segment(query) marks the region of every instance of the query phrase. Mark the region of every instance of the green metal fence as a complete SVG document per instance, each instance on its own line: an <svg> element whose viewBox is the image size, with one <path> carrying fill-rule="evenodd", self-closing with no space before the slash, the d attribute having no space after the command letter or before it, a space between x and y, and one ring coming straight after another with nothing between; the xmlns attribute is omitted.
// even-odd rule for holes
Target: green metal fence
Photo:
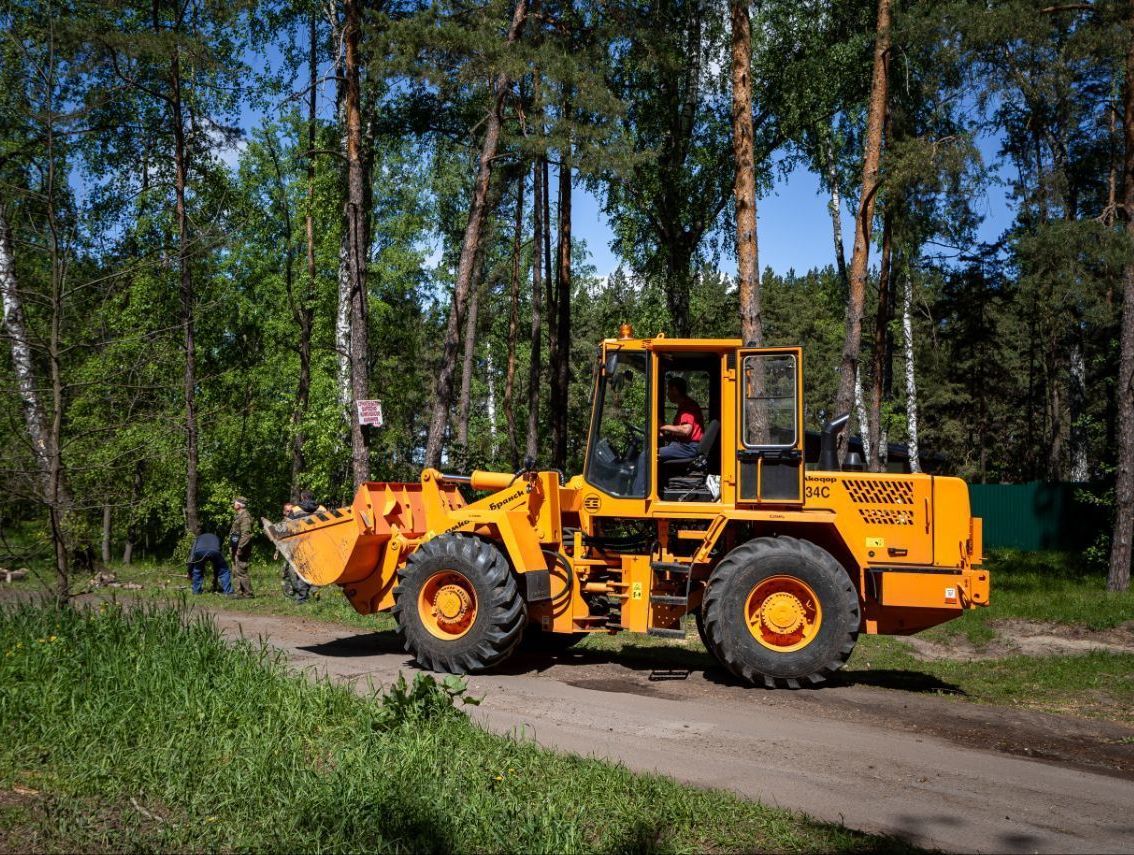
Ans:
<svg viewBox="0 0 1134 855"><path fill-rule="evenodd" d="M1081 499L1083 491L1093 489L1085 484L1034 482L1022 484L969 484L973 515L983 518L984 547L1009 547L1024 550L1056 549L1069 550L1081 549L1093 543L1108 521L1103 510Z"/></svg>

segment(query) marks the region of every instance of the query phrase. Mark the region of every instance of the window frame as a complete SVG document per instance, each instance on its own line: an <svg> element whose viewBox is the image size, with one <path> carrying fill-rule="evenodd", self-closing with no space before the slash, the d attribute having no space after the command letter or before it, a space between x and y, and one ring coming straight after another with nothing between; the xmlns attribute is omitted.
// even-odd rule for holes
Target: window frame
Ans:
<svg viewBox="0 0 1134 855"><path fill-rule="evenodd" d="M653 477L650 462L654 446L651 436L652 405L651 396L653 373L652 361L649 352L611 347L608 351L600 347L592 403L591 424L583 470L583 478L588 486L613 499L634 501L646 499L651 496ZM646 456L644 492L640 495L621 495L592 480L591 475L595 448L600 437L600 429L606 397L608 377L605 366L607 357L613 353L620 361L624 358L639 357L644 361L643 380L646 389L644 415L644 439Z"/></svg>
<svg viewBox="0 0 1134 855"><path fill-rule="evenodd" d="M793 449L799 447L801 430L801 390L799 353L795 350L768 350L764 351L744 353L740 362L740 381L741 387L739 396L741 421L740 428L741 445L747 449ZM748 438L748 398L745 392L744 380L748 359L786 358L792 360L793 392L792 401L793 433L792 440L787 443L749 443Z"/></svg>

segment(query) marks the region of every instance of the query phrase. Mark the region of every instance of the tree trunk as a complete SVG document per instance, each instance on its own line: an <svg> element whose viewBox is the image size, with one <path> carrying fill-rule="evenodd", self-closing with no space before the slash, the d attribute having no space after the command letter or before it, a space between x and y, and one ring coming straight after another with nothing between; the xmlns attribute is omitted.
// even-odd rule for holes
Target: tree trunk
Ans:
<svg viewBox="0 0 1134 855"><path fill-rule="evenodd" d="M144 471L144 463L139 459L135 464L134 475L132 480L130 506L128 515L122 559L122 563L128 565L132 562L133 551L138 535L136 524L135 510L140 500L143 485Z"/></svg>
<svg viewBox="0 0 1134 855"><path fill-rule="evenodd" d="M299 372L293 421L291 484L293 492L298 492L302 476L306 467L304 449L305 442L304 425L309 403L311 372L311 341L314 316L313 303L316 292L316 270L314 230L315 156L317 109L318 62L317 51L318 40L317 17L313 11L309 23L309 79L307 133L307 193L305 219L306 263L307 280L297 307Z"/></svg>
<svg viewBox="0 0 1134 855"><path fill-rule="evenodd" d="M542 197L544 232L543 258L544 268L543 278L548 298L546 306L549 328L554 329L557 322L554 297L554 281L552 269L552 253L551 230L552 224L550 202L550 171L547 157L542 157Z"/></svg>
<svg viewBox="0 0 1134 855"><path fill-rule="evenodd" d="M1077 483L1086 483L1089 479L1088 438L1085 422L1087 418L1086 409L1087 396L1086 389L1086 367L1083 336L1084 331L1082 322L1077 320L1069 350L1069 383L1068 394L1069 416L1069 463L1068 480Z"/></svg>
<svg viewBox="0 0 1134 855"><path fill-rule="evenodd" d="M1129 588L1134 530L1134 258L1126 263L1123 278L1122 312L1119 373L1116 397L1118 412L1118 444L1115 492L1116 505L1107 588L1111 591L1124 591ZM1123 193L1123 218L1128 239L1134 243L1134 0L1128 2L1127 39L1123 93L1124 118Z"/></svg>
<svg viewBox="0 0 1134 855"><path fill-rule="evenodd" d="M854 401L854 387L861 345L861 334L874 207L880 179L879 172L887 98L888 59L890 44L890 0L878 0L877 28L860 200L856 221L855 239L849 277L849 290L846 315L846 331L840 366L840 377L836 399L836 414L848 412Z"/></svg>
<svg viewBox="0 0 1134 855"><path fill-rule="evenodd" d="M350 343L351 304L350 253L350 236L344 215L338 255L336 311L334 330L334 349L336 357L336 386L339 404L349 440L350 424L350 411L352 405ZM336 110L339 130L342 164L346 164L348 147L345 66L336 52L335 69L337 74L336 97ZM333 40L336 45L343 45L345 31L331 15Z"/></svg>
<svg viewBox="0 0 1134 855"><path fill-rule="evenodd" d="M494 463L497 451L496 408L496 384L491 348L486 355L486 384L487 388L486 405L486 414L488 423L489 447L488 459Z"/></svg>
<svg viewBox="0 0 1134 855"><path fill-rule="evenodd" d="M425 452L425 466L435 468L440 464L442 447L451 400L453 375L459 343L459 318L463 316L472 281L479 239L487 213L487 199L490 179L498 146L503 114L504 101L511 87L511 79L507 73L499 72L494 80L492 105L488 117L478 165L478 169L470 212L462 243L454 289L454 311L450 312L443 347L443 352L434 393L433 408ZM505 42L510 46L520 37L527 15L527 0L517 0Z"/></svg>
<svg viewBox="0 0 1134 855"><path fill-rule="evenodd" d="M522 240L525 174L521 169L517 176L517 187L512 254L512 265L510 285L510 301L508 335L508 350L503 403L506 416L508 446L512 469L516 470L520 467L519 448L517 443L514 401L520 302L520 261Z"/></svg>
<svg viewBox="0 0 1134 855"><path fill-rule="evenodd" d="M911 472L921 472L918 442L918 409L914 355L912 314L913 293L912 278L907 270L903 280L903 307L902 322L904 346L907 405L908 456Z"/></svg>
<svg viewBox="0 0 1134 855"><path fill-rule="evenodd" d="M471 406L471 383L474 367L479 301L481 288L473 287L469 302L465 326L463 363L456 432L456 444L464 455L467 451L468 437L468 422Z"/></svg>
<svg viewBox="0 0 1134 855"><path fill-rule="evenodd" d="M842 229L842 205L841 190L833 141L829 140L825 145L826 171L830 194L828 207L832 225L832 232L837 272L841 283L844 288L849 288L849 282Z"/></svg>
<svg viewBox="0 0 1134 855"><path fill-rule="evenodd" d="M337 273L337 294L335 328L335 350L337 362L337 386L339 402L344 419L349 423L349 410L351 406L350 336L351 290L348 260L349 256L348 235L344 226L339 248L339 261Z"/></svg>
<svg viewBox="0 0 1134 855"><path fill-rule="evenodd" d="M855 413L858 424L858 430L863 450L863 461L870 460L872 456L871 433L871 424L866 409L863 392L863 385L861 381L861 363L856 370L854 389L854 403Z"/></svg>
<svg viewBox="0 0 1134 855"><path fill-rule="evenodd" d="M1108 227L1114 225L1118 210L1117 198L1118 184L1117 178L1118 168L1118 159L1116 153L1117 145L1110 145L1111 154L1108 171L1107 188L1107 202L1100 219ZM1114 140L1117 123L1117 109L1112 99L1108 112L1108 120L1109 142ZM1110 308L1112 296L1108 288L1107 301L1107 307Z"/></svg>
<svg viewBox="0 0 1134 855"><path fill-rule="evenodd" d="M548 339L549 425L551 429L551 457L553 466L556 452L556 442L554 428L556 420L555 410L558 403L558 367L560 359L559 327L557 279L553 276L551 263L552 225L550 203L550 174L546 157L543 164L544 221L546 232L545 261L545 273L544 280L546 299Z"/></svg>
<svg viewBox="0 0 1134 855"><path fill-rule="evenodd" d="M539 419L542 330L541 303L543 298L542 263L543 249L545 245L543 193L543 163L537 159L533 164L533 241L531 254L532 264L532 300L530 341L531 357L529 367L528 400L528 417L525 452L526 457L534 461L539 458Z"/></svg>
<svg viewBox="0 0 1134 855"><path fill-rule="evenodd" d="M62 403L62 381L59 369L59 325L63 314L57 269L52 272L52 315L49 351L53 408L51 423L49 428L39 394L26 318L17 285L12 237L4 212L0 208L0 301L3 311L3 324L10 342L13 370L16 376L28 436L36 466L35 480L48 513L56 575L56 601L61 605L69 599L70 563L64 529L64 518L69 499L63 472L61 450Z"/></svg>
<svg viewBox="0 0 1134 855"><path fill-rule="evenodd" d="M557 359L553 366L550 406L552 423L553 467L566 470L568 452L568 420L571 342L571 298L572 282L571 251L572 229L571 196L572 190L570 141L561 155L558 182L558 239L556 295L556 329L558 340Z"/></svg>
<svg viewBox="0 0 1134 855"><path fill-rule="evenodd" d="M38 395L30 342L22 303L17 287L12 239L4 210L0 207L0 298L2 302L4 324L10 344L12 366L19 392L25 425L37 470L37 482L43 495L47 496L50 490L49 475L50 468L47 430L45 426L45 416Z"/></svg>
<svg viewBox="0 0 1134 855"><path fill-rule="evenodd" d="M747 344L762 346L763 340L759 274L754 150L753 142L751 63L751 31L747 0L731 0L732 145L734 162L734 193L736 224L736 247L738 267L738 283L742 340Z"/></svg>
<svg viewBox="0 0 1134 855"><path fill-rule="evenodd" d="M170 66L170 90L169 99L174 140L176 215L178 234L178 260L180 279L181 321L185 354L184 381L186 444L186 473L185 518L187 531L194 536L200 533L198 501L198 431L196 405L195 322L194 318L195 300L191 271L189 223L186 202L188 163L182 100L179 49L175 43Z"/></svg>
<svg viewBox="0 0 1134 855"><path fill-rule="evenodd" d="M350 408L352 472L355 487L369 479L369 448L359 420L357 401L368 398L368 301L366 285L368 250L367 170L363 150L361 104L361 65L359 50L361 32L362 0L344 0L344 31L347 138L347 204L346 208L347 266L350 285L350 372L352 404Z"/></svg>
<svg viewBox="0 0 1134 855"><path fill-rule="evenodd" d="M112 509L110 503L104 503L102 519L101 542L101 557L104 565L108 565L111 560Z"/></svg>
<svg viewBox="0 0 1134 855"><path fill-rule="evenodd" d="M878 301L875 318L870 405L868 417L870 452L867 456L868 469L873 472L881 471L885 455L882 448L882 409L886 376L885 363L887 357L891 302L890 296L892 271L892 239L891 218L888 205L883 215L882 251L879 278Z"/></svg>

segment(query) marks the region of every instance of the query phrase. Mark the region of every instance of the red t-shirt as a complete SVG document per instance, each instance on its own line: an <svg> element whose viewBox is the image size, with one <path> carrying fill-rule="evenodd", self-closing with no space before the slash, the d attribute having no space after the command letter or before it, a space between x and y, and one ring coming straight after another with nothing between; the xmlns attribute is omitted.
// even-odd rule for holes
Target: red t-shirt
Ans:
<svg viewBox="0 0 1134 855"><path fill-rule="evenodd" d="M675 423L677 426L688 424L692 426L692 432L685 441L690 442L699 442L702 438L704 433L702 413L700 408L694 404L683 404L678 406Z"/></svg>

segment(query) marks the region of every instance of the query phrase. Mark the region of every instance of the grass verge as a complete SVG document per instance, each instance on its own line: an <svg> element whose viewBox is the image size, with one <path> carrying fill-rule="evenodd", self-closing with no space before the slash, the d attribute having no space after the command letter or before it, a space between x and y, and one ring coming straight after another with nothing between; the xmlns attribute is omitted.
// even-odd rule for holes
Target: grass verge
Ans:
<svg viewBox="0 0 1134 855"><path fill-rule="evenodd" d="M616 765L559 754L482 731L469 723L432 680L385 701L361 698L344 688L289 675L273 653L244 643L228 647L211 623L167 608L62 610L23 605L0 610L0 850L199 850L539 852L708 851L891 851L900 842L861 834L721 793L685 787L663 777L636 775Z"/></svg>

